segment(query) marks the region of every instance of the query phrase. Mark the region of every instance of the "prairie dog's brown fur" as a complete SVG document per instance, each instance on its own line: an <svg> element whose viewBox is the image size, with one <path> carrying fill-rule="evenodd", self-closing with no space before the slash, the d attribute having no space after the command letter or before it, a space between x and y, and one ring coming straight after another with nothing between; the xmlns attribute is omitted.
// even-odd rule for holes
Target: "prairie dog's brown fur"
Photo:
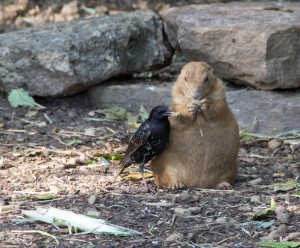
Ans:
<svg viewBox="0 0 300 248"><path fill-rule="evenodd" d="M165 151L155 158L151 163L154 174L155 183L160 187L169 187L176 188L184 186L189 187L195 187L210 188L222 183L231 183L234 179L237 173L237 157L240 144L239 135L239 129L235 119L227 104L224 90L224 86L221 80L214 75L211 67L207 64L203 62L190 62L184 66L173 88L171 110L179 112L178 116L169 117L171 127L169 143Z"/></svg>

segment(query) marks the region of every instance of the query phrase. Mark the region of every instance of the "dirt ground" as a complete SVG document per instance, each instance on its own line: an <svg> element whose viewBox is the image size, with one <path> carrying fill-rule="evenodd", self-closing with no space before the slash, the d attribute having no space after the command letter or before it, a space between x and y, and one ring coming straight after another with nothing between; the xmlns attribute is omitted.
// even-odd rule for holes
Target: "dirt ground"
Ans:
<svg viewBox="0 0 300 248"><path fill-rule="evenodd" d="M29 116L27 112L32 113L27 108L11 108L4 95L0 95L0 206L16 206L15 210L0 213L0 237L1 247L256 247L255 243L264 240L286 240L299 241L300 199L292 194L298 190L274 192L273 183L295 179L299 172L300 149L293 151L289 145L285 145L275 151L268 148L267 142L256 142L252 141L242 142L239 157L239 175L232 190L192 189L180 190L160 189L155 193L147 193L140 180L134 181L119 178L114 182L114 175L119 168L116 161L111 161L108 170L98 160L97 154L121 153L125 150L128 139L135 129L119 122L93 121L87 118L101 117L89 103L85 93L62 99L35 99L47 108ZM34 209L38 207L55 207L83 214L89 211L98 212L102 218L114 224L124 226L142 232L144 236L126 237L103 236L90 234L69 234L67 228L58 229L52 225L35 222L18 224L11 220L25 217L20 212L25 209ZM247 219L253 214L270 207L271 198L275 199L278 209L288 214L284 219L273 213L256 220ZM198 213L188 216L182 216L174 213L175 208L186 208L199 207ZM42 231L52 234L59 240L59 246L49 237L36 233L26 233L30 230ZM39 197L53 195L55 199L42 201ZM139 171L133 165L125 174ZM182 236L178 239L169 235L178 233ZM154 187L151 177L148 182ZM91 198L96 196L96 201L91 202Z"/></svg>
<svg viewBox="0 0 300 248"><path fill-rule="evenodd" d="M300 198L294 195L299 189L286 189L279 191L274 190L274 183L296 180L300 170L300 148L289 143L275 146L275 151L268 142L250 140L242 142L238 160L239 168L238 177L231 190L197 189L174 190L168 189L158 189L156 193L147 193L140 180L127 180L120 178L114 179L114 175L119 168L116 161L110 160L108 168L99 161L99 154L119 154L124 152L127 143L135 128L122 122L98 121L101 116L90 103L85 93L62 99L35 99L39 103L47 108L43 110L33 111L27 108L11 108L5 95L0 92L0 247L204 247L258 247L257 242L264 241L300 241ZM114 224L133 229L142 233L142 236L126 237L104 236L90 234L70 234L67 228L58 229L53 225L37 222L19 224L12 220L24 218L20 210L51 206L83 214L92 211L98 213L100 217ZM26 16L34 6L39 6L40 11L48 8L54 1L29 1L29 7L20 16ZM254 219L249 219L252 215L270 207L271 199L275 200L277 208L276 213L272 212ZM110 10L124 10L120 6L127 1L99 1ZM15 25L16 18L2 27L5 32L24 27ZM187 215L177 214L178 208L187 209L197 206L197 211ZM59 242L59 245L52 239L37 231L42 231L55 236ZM80 1L94 8L98 1ZM133 166L126 170L125 175L139 170ZM41 196L54 196L52 200L41 200ZM295 136L285 136L285 140L297 140ZM148 1L155 6L161 6L162 2ZM154 187L153 179L148 178L149 184ZM173 1L163 1L168 4ZM63 3L68 1L55 1ZM116 8L110 7L114 4Z"/></svg>

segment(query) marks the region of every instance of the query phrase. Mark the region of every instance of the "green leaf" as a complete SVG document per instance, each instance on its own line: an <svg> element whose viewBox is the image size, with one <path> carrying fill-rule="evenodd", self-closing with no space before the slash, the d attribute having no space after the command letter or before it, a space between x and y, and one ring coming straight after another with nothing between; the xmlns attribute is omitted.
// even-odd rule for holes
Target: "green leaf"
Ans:
<svg viewBox="0 0 300 248"><path fill-rule="evenodd" d="M25 106L27 106L34 107L36 103L34 99L29 95L29 93L22 88L18 88L20 89L14 89L10 92L8 96L8 100L12 107Z"/></svg>
<svg viewBox="0 0 300 248"><path fill-rule="evenodd" d="M120 160L125 156L121 154L111 153L104 154L98 153L97 153L92 156L96 157L100 157L98 158L103 157L104 159L111 160Z"/></svg>
<svg viewBox="0 0 300 248"><path fill-rule="evenodd" d="M141 105L139 111L139 115L141 119L142 122L146 120L148 118L149 114L146 109L145 109L143 105Z"/></svg>
<svg viewBox="0 0 300 248"><path fill-rule="evenodd" d="M109 121L124 121L126 118L126 114L127 110L125 108L119 107L114 107L110 109L107 109L105 113L106 117L105 119Z"/></svg>
<svg viewBox="0 0 300 248"><path fill-rule="evenodd" d="M105 219L97 219L86 216L69 211L65 210L61 210L56 208L51 207L49 208L37 208L37 210L22 210L22 214L26 215L32 220L40 221L45 222L51 224L55 224L59 226L67 226L71 230L77 230L85 231L85 233L91 233L105 235L123 236L127 236L142 235L140 232L120 226L108 223ZM19 220L15 220L13 221L19 222ZM21 221L24 222L23 218Z"/></svg>
<svg viewBox="0 0 300 248"><path fill-rule="evenodd" d="M275 198L271 198L271 204L270 208L263 210L257 213L255 213L251 216L250 217L249 219L260 219L266 217L271 213L275 213L276 207L276 203L274 199Z"/></svg>
<svg viewBox="0 0 300 248"><path fill-rule="evenodd" d="M26 114L25 116L28 118L35 117L38 113L38 111L34 110L29 110Z"/></svg>
<svg viewBox="0 0 300 248"><path fill-rule="evenodd" d="M300 191L296 191L298 192L293 193L291 196L300 197Z"/></svg>
<svg viewBox="0 0 300 248"><path fill-rule="evenodd" d="M136 116L129 112L128 111L126 118L127 116L127 125L131 125L137 128L140 126L139 117L140 116Z"/></svg>
<svg viewBox="0 0 300 248"><path fill-rule="evenodd" d="M56 196L50 195L44 195L40 196L37 196L33 199L36 200L43 201L43 200L47 201L45 200L52 200L58 198Z"/></svg>
<svg viewBox="0 0 300 248"><path fill-rule="evenodd" d="M247 132L243 132L243 130L240 134L241 139L244 141L268 141L273 138L270 136L258 134L251 133Z"/></svg>
<svg viewBox="0 0 300 248"><path fill-rule="evenodd" d="M273 184L274 188L275 193L276 192L281 191L288 191L293 189L297 187L297 184L295 180L289 180L285 182L275 183Z"/></svg>
<svg viewBox="0 0 300 248"><path fill-rule="evenodd" d="M66 146L75 146L83 143L82 142L82 141L78 139L74 139L72 140L66 141L64 142Z"/></svg>
<svg viewBox="0 0 300 248"><path fill-rule="evenodd" d="M294 247L298 247L300 246L300 242L260 242L256 244L263 247L281 248L289 247L293 248Z"/></svg>

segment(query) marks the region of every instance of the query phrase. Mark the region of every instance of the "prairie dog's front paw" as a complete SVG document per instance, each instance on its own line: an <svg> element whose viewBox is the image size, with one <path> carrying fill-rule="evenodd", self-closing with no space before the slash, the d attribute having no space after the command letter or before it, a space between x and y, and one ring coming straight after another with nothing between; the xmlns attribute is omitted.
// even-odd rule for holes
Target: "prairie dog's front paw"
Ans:
<svg viewBox="0 0 300 248"><path fill-rule="evenodd" d="M187 106L189 112L193 114L196 114L200 109L201 104L201 100L193 99L192 99L190 103Z"/></svg>
<svg viewBox="0 0 300 248"><path fill-rule="evenodd" d="M196 114L198 112L205 111L207 110L209 106L208 102L209 101L205 98L201 100L193 99L187 107L189 112L193 114Z"/></svg>
<svg viewBox="0 0 300 248"><path fill-rule="evenodd" d="M199 110L203 111L207 111L209 106L209 103L207 99L205 98L199 101L199 103L198 108L199 106Z"/></svg>

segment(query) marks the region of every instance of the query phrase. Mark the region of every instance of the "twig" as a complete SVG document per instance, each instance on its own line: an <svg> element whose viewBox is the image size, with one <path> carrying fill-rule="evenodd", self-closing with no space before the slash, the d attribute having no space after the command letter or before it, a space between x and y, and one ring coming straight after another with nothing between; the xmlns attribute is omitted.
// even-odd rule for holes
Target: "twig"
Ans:
<svg viewBox="0 0 300 248"><path fill-rule="evenodd" d="M48 120L50 125L53 123L49 116L45 113L44 112L44 117Z"/></svg>
<svg viewBox="0 0 300 248"><path fill-rule="evenodd" d="M55 241L57 245L59 245L59 241L58 240L55 236L43 231L35 230L29 230L27 231L11 231L14 233L38 233L42 235L47 236L51 238Z"/></svg>
<svg viewBox="0 0 300 248"><path fill-rule="evenodd" d="M210 189L195 188L193 189L197 191L212 192L227 192L230 193L237 192L239 191L233 190L224 190Z"/></svg>
<svg viewBox="0 0 300 248"><path fill-rule="evenodd" d="M113 204L115 205L108 206L108 208L112 208L117 207L125 209L127 208L121 205Z"/></svg>
<svg viewBox="0 0 300 248"><path fill-rule="evenodd" d="M146 205L147 206L165 207L170 207L174 206L174 203L162 202L155 202L157 203L153 202L149 202L143 201L141 203Z"/></svg>
<svg viewBox="0 0 300 248"><path fill-rule="evenodd" d="M66 146L66 145L67 144L62 141L57 137L54 138L56 139L62 144Z"/></svg>
<svg viewBox="0 0 300 248"><path fill-rule="evenodd" d="M47 194L51 194L51 192L40 192L26 191L13 191L13 193L29 194L34 195L40 195Z"/></svg>
<svg viewBox="0 0 300 248"><path fill-rule="evenodd" d="M0 206L0 215L3 214L9 213L11 212L15 212L13 211L18 210L18 206L16 205L3 205L5 206Z"/></svg>
<svg viewBox="0 0 300 248"><path fill-rule="evenodd" d="M117 134L115 133L117 132L112 129L108 127L106 127L106 129L114 134Z"/></svg>
<svg viewBox="0 0 300 248"><path fill-rule="evenodd" d="M197 114L197 121L199 126L200 132L201 137L204 137L200 124L200 122Z"/></svg>

